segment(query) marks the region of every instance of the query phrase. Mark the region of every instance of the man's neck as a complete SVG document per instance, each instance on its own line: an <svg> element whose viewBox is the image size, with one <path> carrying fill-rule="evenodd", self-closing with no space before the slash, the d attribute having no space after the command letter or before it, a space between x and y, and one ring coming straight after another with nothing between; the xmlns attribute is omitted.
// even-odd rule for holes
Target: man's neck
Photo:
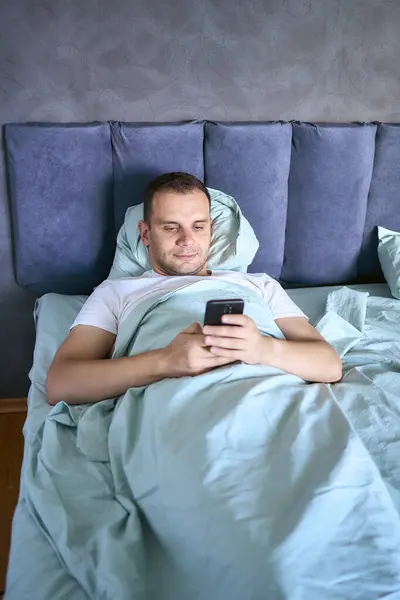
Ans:
<svg viewBox="0 0 400 600"><path fill-rule="evenodd" d="M195 276L199 277L208 276L212 276L212 271L207 269L201 271L196 273L168 273L163 271L159 269L155 266L152 266L152 269L155 274L161 276Z"/></svg>

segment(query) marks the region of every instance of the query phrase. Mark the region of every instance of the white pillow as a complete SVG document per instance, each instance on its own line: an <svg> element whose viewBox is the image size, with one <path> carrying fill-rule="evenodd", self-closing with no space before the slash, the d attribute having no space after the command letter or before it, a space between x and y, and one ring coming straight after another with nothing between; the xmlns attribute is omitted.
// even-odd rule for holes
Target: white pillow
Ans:
<svg viewBox="0 0 400 600"><path fill-rule="evenodd" d="M207 188L211 197L211 203L210 212L213 223L213 232L208 263L209 268L213 270L234 270L246 272L258 249L259 243L251 226L244 216L235 200L230 196L212 188ZM138 230L138 222L143 219L143 204L128 208L124 222L117 237L117 245L112 267L109 275L109 279L124 277L141 276L144 272L152 269L147 249L142 242Z"/></svg>
<svg viewBox="0 0 400 600"><path fill-rule="evenodd" d="M378 236L379 240L378 249L378 254L382 270L393 297L400 299L400 232L389 230L383 227L378 227Z"/></svg>

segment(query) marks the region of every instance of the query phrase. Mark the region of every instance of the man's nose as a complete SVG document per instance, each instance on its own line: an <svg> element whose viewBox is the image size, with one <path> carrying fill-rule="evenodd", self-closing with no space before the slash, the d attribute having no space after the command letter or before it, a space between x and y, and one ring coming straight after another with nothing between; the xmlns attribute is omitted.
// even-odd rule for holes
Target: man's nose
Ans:
<svg viewBox="0 0 400 600"><path fill-rule="evenodd" d="M181 229L178 237L177 240L178 245L182 245L185 246L190 245L193 240L192 230L185 230Z"/></svg>

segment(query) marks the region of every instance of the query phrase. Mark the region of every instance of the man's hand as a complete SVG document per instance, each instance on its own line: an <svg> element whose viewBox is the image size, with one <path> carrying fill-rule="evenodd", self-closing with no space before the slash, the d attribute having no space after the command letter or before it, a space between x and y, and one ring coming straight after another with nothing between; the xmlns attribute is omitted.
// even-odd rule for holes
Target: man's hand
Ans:
<svg viewBox="0 0 400 600"><path fill-rule="evenodd" d="M241 361L248 364L258 364L262 363L265 352L265 347L268 340L260 333L252 319L244 315L222 315L223 326L206 326L202 328L205 335L205 344L210 347L210 352L215 356L233 361Z"/></svg>
<svg viewBox="0 0 400 600"><path fill-rule="evenodd" d="M307 381L333 383L338 382L342 376L342 365L339 357L331 345L302 317L290 317L278 319L275 322L284 335L285 339L278 339L261 335L252 319L243 315L223 315L222 320L225 325L219 326L205 326L203 330L205 337L205 342L214 356L228 359L232 361L241 361L248 364L261 364L268 365L298 376Z"/></svg>
<svg viewBox="0 0 400 600"><path fill-rule="evenodd" d="M169 377L173 377L192 376L207 372L217 367L231 363L232 359L224 357L215 356L207 347L201 327L198 323L194 323L177 335L168 346L161 350L166 363L166 371Z"/></svg>

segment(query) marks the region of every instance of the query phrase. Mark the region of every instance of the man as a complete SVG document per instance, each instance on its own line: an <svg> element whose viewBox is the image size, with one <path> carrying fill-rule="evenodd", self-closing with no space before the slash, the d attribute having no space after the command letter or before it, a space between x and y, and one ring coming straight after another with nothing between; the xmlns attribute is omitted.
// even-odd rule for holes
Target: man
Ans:
<svg viewBox="0 0 400 600"><path fill-rule="evenodd" d="M207 266L212 230L209 193L203 183L193 176L183 173L168 173L153 180L146 190L144 202L144 219L139 224L140 236L148 251L153 270L140 277L105 281L91 295L72 327L69 335L57 352L48 374L47 393L49 403L54 404L61 400L71 403L95 402L121 394L131 387L144 386L165 378L197 375L236 361L252 364L267 364L296 375L308 381L337 382L342 376L341 361L335 351L309 323L307 319L277 282L266 275L256 275L233 272L209 272ZM256 288L270 306L275 322L285 336L284 340L263 336L249 317L244 315L224 315L224 326L202 327L196 322L181 332L165 347L129 357L110 359L119 324L135 306L157 290L175 289L180 277L215 277Z"/></svg>

